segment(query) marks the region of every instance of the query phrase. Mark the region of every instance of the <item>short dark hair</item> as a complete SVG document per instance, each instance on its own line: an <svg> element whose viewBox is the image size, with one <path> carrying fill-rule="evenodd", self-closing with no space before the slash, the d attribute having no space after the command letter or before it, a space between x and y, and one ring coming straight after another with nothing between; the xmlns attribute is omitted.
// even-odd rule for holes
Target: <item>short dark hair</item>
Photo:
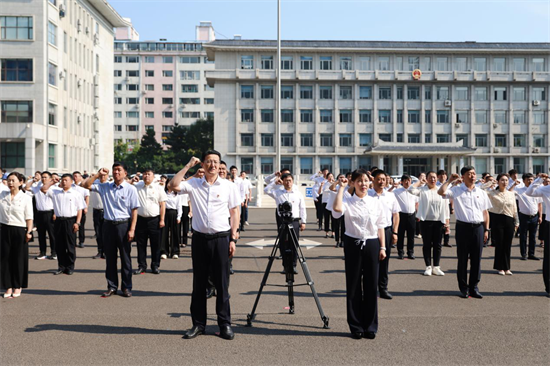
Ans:
<svg viewBox="0 0 550 366"><path fill-rule="evenodd" d="M364 169L360 168L355 170L351 173L351 179L352 181L356 181L356 180L364 175L367 175L367 171Z"/></svg>
<svg viewBox="0 0 550 366"><path fill-rule="evenodd" d="M535 177L534 174L530 173L525 173L524 175L523 173L522 180L533 178Z"/></svg>
<svg viewBox="0 0 550 366"><path fill-rule="evenodd" d="M379 169L372 171L371 173L373 177L374 178L375 178L379 175L383 174L386 175L386 174L383 170Z"/></svg>
<svg viewBox="0 0 550 366"><path fill-rule="evenodd" d="M405 174L403 174L401 178L401 181L407 180L411 180L411 177L409 175Z"/></svg>
<svg viewBox="0 0 550 366"><path fill-rule="evenodd" d="M511 175L518 174L518 171L516 169L512 169L508 171L508 174Z"/></svg>
<svg viewBox="0 0 550 366"><path fill-rule="evenodd" d="M443 175L447 175L447 172L443 169L441 169L437 171L436 175L438 176Z"/></svg>
<svg viewBox="0 0 550 366"><path fill-rule="evenodd" d="M210 155L217 155L221 161L221 155L218 151L211 149L204 152L203 153L201 159L201 161L204 161L207 156Z"/></svg>
<svg viewBox="0 0 550 366"><path fill-rule="evenodd" d="M281 176L281 180L283 180L289 177L293 179L294 179L292 175L293 174L287 173L286 173Z"/></svg>
<svg viewBox="0 0 550 366"><path fill-rule="evenodd" d="M75 171L71 174L74 176L76 174L82 175L79 171Z"/></svg>
<svg viewBox="0 0 550 366"><path fill-rule="evenodd" d="M161 175L160 177L161 179L164 178L168 180L168 177L165 175Z"/></svg>
<svg viewBox="0 0 550 366"><path fill-rule="evenodd" d="M346 178L347 178L352 176L352 172L348 172L345 174Z"/></svg>
<svg viewBox="0 0 550 366"><path fill-rule="evenodd" d="M499 175L498 173L497 179L496 177L497 182L501 180L500 179L504 176L507 176L505 177L510 178L508 174L506 173L500 173Z"/></svg>
<svg viewBox="0 0 550 366"><path fill-rule="evenodd" d="M238 170L238 168L234 165L232 165L229 170L230 170L230 171L234 169Z"/></svg>
<svg viewBox="0 0 550 366"><path fill-rule="evenodd" d="M54 175L59 176L59 174L55 172L51 173L52 177Z"/></svg>
<svg viewBox="0 0 550 366"><path fill-rule="evenodd" d="M286 172L291 173L290 169L286 168L284 168L280 171L283 175L284 173L282 172Z"/></svg>
<svg viewBox="0 0 550 366"><path fill-rule="evenodd" d="M372 166L370 170L369 170L371 173L371 175L374 171L379 170L377 166Z"/></svg>
<svg viewBox="0 0 550 366"><path fill-rule="evenodd" d="M62 175L61 178L62 179L66 177L69 177L73 182L74 180L73 175L68 173L66 173ZM75 174L74 172L73 174Z"/></svg>
<svg viewBox="0 0 550 366"><path fill-rule="evenodd" d="M225 161L221 160L220 163L220 165L224 165L227 166L227 165Z"/></svg>
<svg viewBox="0 0 550 366"><path fill-rule="evenodd" d="M143 173L152 172L154 174L155 174L154 170L152 168L148 167L144 169L143 172Z"/></svg>
<svg viewBox="0 0 550 366"><path fill-rule="evenodd" d="M112 166L113 171L115 167L121 167L126 173L127 171L127 166L122 162L115 162Z"/></svg>
<svg viewBox="0 0 550 366"><path fill-rule="evenodd" d="M35 174L39 173L37 174L42 174L42 172L40 171L35 171Z"/></svg>
<svg viewBox="0 0 550 366"><path fill-rule="evenodd" d="M463 166L465 167L461 168L460 173L461 171L461 175L463 175L472 170L476 171L474 170L476 169L472 166L468 165L469 166Z"/></svg>
<svg viewBox="0 0 550 366"><path fill-rule="evenodd" d="M48 171L45 171L41 172L41 175L45 174L49 176L50 178L52 177L52 173L51 173Z"/></svg>
<svg viewBox="0 0 550 366"><path fill-rule="evenodd" d="M328 173L329 171L329 169L325 167L326 168L324 168L320 171L325 171L325 169Z"/></svg>
<svg viewBox="0 0 550 366"><path fill-rule="evenodd" d="M490 173L489 172L486 172L482 173L482 178L484 178L488 175L490 175Z"/></svg>

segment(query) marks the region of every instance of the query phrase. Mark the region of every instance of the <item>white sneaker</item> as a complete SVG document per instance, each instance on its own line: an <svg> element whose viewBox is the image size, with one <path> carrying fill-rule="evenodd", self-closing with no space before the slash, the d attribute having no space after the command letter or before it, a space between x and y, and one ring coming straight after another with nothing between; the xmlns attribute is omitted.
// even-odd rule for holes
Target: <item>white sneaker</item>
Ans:
<svg viewBox="0 0 550 366"><path fill-rule="evenodd" d="M161 257L161 259L167 259L167 255L166 254L162 254Z"/></svg>
<svg viewBox="0 0 550 366"><path fill-rule="evenodd" d="M172 259L177 259L180 257L178 255L174 255L173 254Z"/></svg>
<svg viewBox="0 0 550 366"><path fill-rule="evenodd" d="M420 235L415 235L415 238L422 239L422 235L418 234Z"/></svg>
<svg viewBox="0 0 550 366"><path fill-rule="evenodd" d="M248 226L249 226L249 225L248 221L245 221L245 225Z"/></svg>
<svg viewBox="0 0 550 366"><path fill-rule="evenodd" d="M427 267L426 268L426 269L424 273L425 276L431 276L432 274L432 268L433 267L429 266Z"/></svg>
<svg viewBox="0 0 550 366"><path fill-rule="evenodd" d="M508 270L504 273L507 275L513 275L512 271Z"/></svg>
<svg viewBox="0 0 550 366"><path fill-rule="evenodd" d="M505 275L505 271L501 270L500 271L499 269L498 274L504 276Z"/></svg>
<svg viewBox="0 0 550 366"><path fill-rule="evenodd" d="M432 272L435 275L440 276L444 276L445 274L440 268L439 266L434 266Z"/></svg>

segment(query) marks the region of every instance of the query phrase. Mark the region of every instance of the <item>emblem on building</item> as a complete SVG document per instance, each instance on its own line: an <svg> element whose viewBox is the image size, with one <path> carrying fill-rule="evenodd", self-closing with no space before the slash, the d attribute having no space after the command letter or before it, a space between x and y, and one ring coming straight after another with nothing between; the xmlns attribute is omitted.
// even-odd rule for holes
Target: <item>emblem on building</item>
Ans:
<svg viewBox="0 0 550 366"><path fill-rule="evenodd" d="M420 69L416 69L412 71L412 78L415 80L419 80L421 78L422 74L421 70Z"/></svg>

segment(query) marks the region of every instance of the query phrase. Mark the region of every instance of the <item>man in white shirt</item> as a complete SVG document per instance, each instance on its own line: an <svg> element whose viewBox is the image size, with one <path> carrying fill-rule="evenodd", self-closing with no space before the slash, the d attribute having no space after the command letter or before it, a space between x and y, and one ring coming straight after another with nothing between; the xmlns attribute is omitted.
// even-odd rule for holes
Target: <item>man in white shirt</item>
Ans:
<svg viewBox="0 0 550 366"><path fill-rule="evenodd" d="M83 209L82 214L82 218L81 225L78 232L78 248L84 248L85 244L85 226L87 213L88 209L90 194L89 190L81 188L81 183L83 182L83 178L80 172L76 171L72 173L73 175L74 182L73 187L76 191L81 193L84 199L87 207Z"/></svg>
<svg viewBox="0 0 550 366"><path fill-rule="evenodd" d="M133 183L137 191L140 206L138 209L138 218L136 228L136 238L138 253L138 269L133 273L137 275L145 273L147 268L147 241L150 240L151 252L151 269L153 274L160 274L159 268L161 257L161 251L160 244L162 229L165 225L164 219L165 215L165 203L167 199L166 194L162 186L153 183L154 179L154 171L151 169L145 169L143 173L143 181ZM165 259L168 257L164 254L161 259Z"/></svg>
<svg viewBox="0 0 550 366"><path fill-rule="evenodd" d="M289 172L281 176L281 182L275 182L267 186L264 190L264 192L275 200L278 214L280 217L279 207L282 203L289 202L292 206L292 224L298 240L299 240L299 232L305 230L307 215L304 197L299 191L293 189L293 177ZM289 237L279 238L281 253L292 251L294 274L297 274L296 266L297 262L297 254ZM283 263L283 268L287 268L286 263ZM282 182L283 189L278 188ZM279 236L283 233L279 230L278 229ZM283 261L287 257L283 255ZM280 225L278 228L281 229Z"/></svg>
<svg viewBox="0 0 550 366"><path fill-rule="evenodd" d="M538 225L542 223L542 199L539 197L532 197L525 194L525 193L534 180L534 175L530 173L527 173L522 175L523 184L518 180L513 183L509 189L515 193L518 203L520 226L519 225L520 237L520 252L522 260L539 260L539 258L535 256L536 236ZM529 245L527 251L527 240L529 237Z"/></svg>
<svg viewBox="0 0 550 366"><path fill-rule="evenodd" d="M105 259L104 249L103 242L103 233L104 213L103 202L99 193L91 190L90 195L90 205L93 210L93 220L94 230L96 238L97 247L98 253L92 258L96 259L100 258ZM98 180L93 184L106 183L108 179L108 175L100 176Z"/></svg>
<svg viewBox="0 0 550 366"><path fill-rule="evenodd" d="M231 186L232 182L219 178L219 168L222 154L214 150L208 150L202 154L202 167L205 172L205 177L182 182L185 173L201 161L194 156L185 167L175 175L170 184L173 190L188 194L193 208L193 218L192 225L193 229L192 246L193 280L193 289L191 303L191 314L193 326L184 336L185 340L193 338L205 333L207 314L206 308L207 300L205 294L207 287L208 274L212 268L212 278L217 291L216 310L221 337L230 341L235 337L231 327L231 319L228 288L229 278L229 258L234 255L236 248L236 242L239 237L238 228L240 220L239 215L239 209L241 201L237 191Z"/></svg>
<svg viewBox="0 0 550 366"><path fill-rule="evenodd" d="M407 191L411 184L411 177L405 174L401 178L401 187L398 188L392 191L394 194L400 207L399 217L400 217L399 223L397 247L398 251L398 258L403 260L404 254L404 245L405 233L407 236L407 253L408 259L415 259L414 252L414 241L416 225L416 210L418 206L418 197L410 194Z"/></svg>
<svg viewBox="0 0 550 366"><path fill-rule="evenodd" d="M322 183L326 182L326 177L329 172L329 169L324 168L316 174L311 176L310 180L314 181L313 190L314 200L316 211L316 215L318 223L318 231L321 231L323 226L324 208L322 202L322 195L319 194L319 189Z"/></svg>
<svg viewBox="0 0 550 366"><path fill-rule="evenodd" d="M399 222L400 221L399 214L400 208L394 194L383 189L387 186L386 173L381 170L376 170L372 172L373 180L373 188L368 191L369 196L376 198L382 203L383 210L383 214L385 218L385 232L386 256L384 260L380 262L379 271L379 280L378 284L380 296L382 298L390 300L393 298L388 290L389 260L391 252L391 244L397 243Z"/></svg>
<svg viewBox="0 0 550 366"><path fill-rule="evenodd" d="M48 181L42 186L41 191L46 194L52 200L55 217L54 232L56 239L56 249L58 257L58 269L53 275L65 274L69 275L73 275L76 258L76 235L81 224L82 210L87 207L82 194L74 189L73 184L73 176L70 174L64 174L61 179L60 188L52 188L53 181Z"/></svg>
<svg viewBox="0 0 550 366"><path fill-rule="evenodd" d="M439 187L438 194L445 198L454 200L456 219L456 236L458 261L457 266L457 276L459 289L463 298L473 297L480 299L484 297L479 293L478 285L481 277L481 260L484 243L488 240L489 226L489 217L488 210L492 205L485 191L475 186L476 176L475 168L471 166L466 166L461 169L462 184L448 188L450 184L460 179L458 174L452 174L448 181ZM470 263L470 276L468 282L468 259Z"/></svg>
<svg viewBox="0 0 550 366"><path fill-rule="evenodd" d="M46 232L50 242L50 250L51 252L50 259L57 259L55 243L54 224L54 215L53 202L46 192L41 192L41 187L45 184L49 185L52 180L51 172L45 171L41 173L41 180L32 185L31 190L33 194L36 207L34 224L37 228L39 243L40 253L35 259L40 260L48 258L46 255L47 246L46 241Z"/></svg>

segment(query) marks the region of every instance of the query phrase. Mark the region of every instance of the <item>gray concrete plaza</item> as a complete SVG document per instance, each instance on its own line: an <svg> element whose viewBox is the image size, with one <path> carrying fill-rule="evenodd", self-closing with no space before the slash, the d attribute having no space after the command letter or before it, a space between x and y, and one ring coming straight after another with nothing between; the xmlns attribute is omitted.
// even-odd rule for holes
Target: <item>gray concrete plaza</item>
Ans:
<svg viewBox="0 0 550 366"><path fill-rule="evenodd" d="M379 333L375 340L354 340L350 336L346 320L345 289L343 251L334 247L334 239L327 239L310 223L302 237L323 243L304 252L325 312L330 318L330 329L324 329L308 286L296 288L296 313L290 316L285 308L288 304L285 288L267 287L261 299L253 327L246 327L246 315L250 312L266 266L271 247L261 250L245 243L275 237L274 209L250 209L250 223L238 244L230 288L235 340L227 341L216 336L215 299L209 300L207 334L189 341L180 338L191 325L189 310L192 281L190 248L185 248L180 259L162 260L160 275L146 274L133 277L133 298L120 297L100 298L101 293L106 290L105 260L91 258L96 252L91 213L88 219L86 248L77 250L75 275L52 276L58 264L50 260L33 260L38 251L37 240L31 244L29 286L18 299L0 299L1 326L0 365L344 365L352 364L403 365L548 365L550 358L550 299L545 297L541 261L520 261L517 238L512 246L512 276L499 276L493 269L494 248L484 248L480 292L485 296L482 300L460 298L456 278L456 248L443 248L441 268L447 273L444 277L425 277L420 240L416 240L416 260L397 260L394 248L390 262L389 290L394 296L393 300L379 300ZM283 284L284 276L280 274L281 261L276 260L269 283ZM137 251L134 246L132 253L135 268ZM314 210L308 210L310 221L314 220ZM305 282L300 268L298 282ZM537 245L537 255L542 257L542 249Z"/></svg>

